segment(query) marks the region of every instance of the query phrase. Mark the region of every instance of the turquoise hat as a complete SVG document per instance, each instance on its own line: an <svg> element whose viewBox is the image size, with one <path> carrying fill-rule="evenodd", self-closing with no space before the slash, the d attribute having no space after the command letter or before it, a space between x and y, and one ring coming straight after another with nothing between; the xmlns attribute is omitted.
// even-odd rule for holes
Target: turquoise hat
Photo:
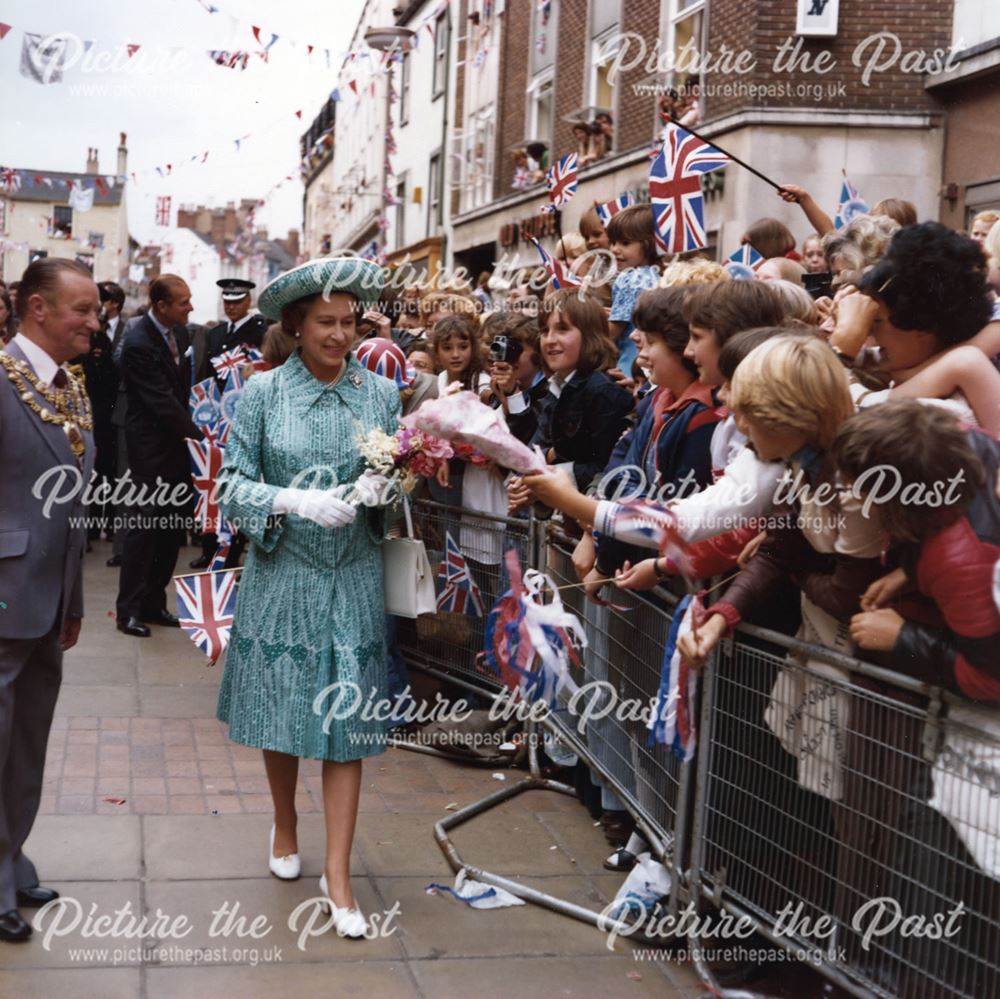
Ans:
<svg viewBox="0 0 1000 999"><path fill-rule="evenodd" d="M258 309L269 319L278 321L285 306L301 298L319 293L343 292L353 295L363 307L371 306L379 300L384 284L383 268L372 261L356 256L314 259L291 269L273 280L261 293L258 300Z"/></svg>

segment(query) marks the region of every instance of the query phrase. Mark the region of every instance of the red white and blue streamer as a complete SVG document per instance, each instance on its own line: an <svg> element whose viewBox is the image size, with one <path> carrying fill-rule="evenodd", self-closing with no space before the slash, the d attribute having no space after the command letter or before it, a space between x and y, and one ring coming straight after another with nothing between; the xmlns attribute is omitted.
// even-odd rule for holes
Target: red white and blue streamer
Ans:
<svg viewBox="0 0 1000 999"><path fill-rule="evenodd" d="M650 730L648 746L667 745L675 755L685 762L693 758L697 742L696 713L698 674L681 655L678 649L679 640L692 630L693 617L701 607L697 597L687 596L680 601L675 610L664 653L660 684L655 707L647 726Z"/></svg>

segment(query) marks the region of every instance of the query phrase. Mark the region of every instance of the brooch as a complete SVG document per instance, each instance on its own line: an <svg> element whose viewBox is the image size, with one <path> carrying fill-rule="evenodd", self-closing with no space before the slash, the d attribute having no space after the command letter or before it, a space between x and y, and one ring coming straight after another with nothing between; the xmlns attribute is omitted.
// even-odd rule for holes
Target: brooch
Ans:
<svg viewBox="0 0 1000 999"><path fill-rule="evenodd" d="M362 384L362 379L359 373L354 372L349 375L349 380L352 385L357 388L360 388Z"/></svg>

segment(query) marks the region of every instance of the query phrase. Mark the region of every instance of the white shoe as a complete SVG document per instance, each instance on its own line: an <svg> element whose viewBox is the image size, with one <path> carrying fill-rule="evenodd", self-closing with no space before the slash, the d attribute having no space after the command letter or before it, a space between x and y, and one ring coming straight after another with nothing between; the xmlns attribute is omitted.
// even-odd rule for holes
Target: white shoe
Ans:
<svg viewBox="0 0 1000 999"><path fill-rule="evenodd" d="M323 899L320 903L322 910L328 914L332 912L334 923L338 936L352 938L361 938L365 936L368 930L368 925L364 916L359 908L338 907L332 901L329 895L325 872L321 877L319 885Z"/></svg>
<svg viewBox="0 0 1000 999"><path fill-rule="evenodd" d="M273 851L275 832L275 828L273 824L270 831L269 850L269 869L277 878L285 880L294 880L300 877L301 871L301 861L297 853L275 858Z"/></svg>

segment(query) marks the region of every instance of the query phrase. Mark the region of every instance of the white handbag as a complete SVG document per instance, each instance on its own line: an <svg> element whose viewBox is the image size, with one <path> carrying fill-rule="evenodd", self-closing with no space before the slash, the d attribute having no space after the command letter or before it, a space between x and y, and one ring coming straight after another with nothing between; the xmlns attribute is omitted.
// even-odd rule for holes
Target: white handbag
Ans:
<svg viewBox="0 0 1000 999"><path fill-rule="evenodd" d="M408 537L384 539L382 545L384 576L385 610L387 614L413 619L422 614L432 614L436 612L436 594L432 570L423 541L415 538L408 499L403 499L404 511Z"/></svg>

